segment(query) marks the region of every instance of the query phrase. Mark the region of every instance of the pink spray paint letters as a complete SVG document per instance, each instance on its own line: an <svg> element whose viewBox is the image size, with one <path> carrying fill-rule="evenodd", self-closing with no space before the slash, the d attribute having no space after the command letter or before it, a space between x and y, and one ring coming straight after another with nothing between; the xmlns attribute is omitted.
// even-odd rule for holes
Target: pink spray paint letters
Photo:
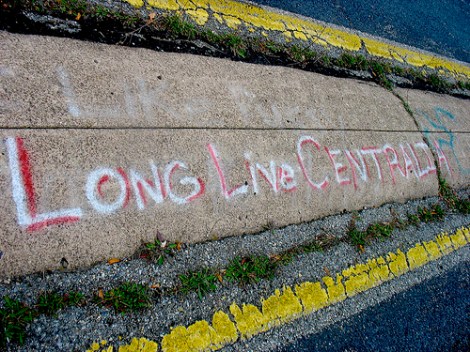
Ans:
<svg viewBox="0 0 470 352"><path fill-rule="evenodd" d="M16 219L19 226L30 232L38 231L50 226L80 222L93 212L105 216L109 216L129 207L136 211L144 211L151 206L164 206L165 202L171 202L179 206L204 206L201 200L207 192L218 192L225 201L235 201L239 197L253 197L262 192L272 192L272 196L281 196L286 193L294 194L302 187L312 192L324 193L335 187L350 187L353 191L372 183L383 185L388 182L395 186L399 177L407 180L412 177L419 181L437 172L429 147L423 142L406 142L396 146L386 143L381 146L364 146L354 149L340 149L323 145L312 136L301 136L293 145L297 160L272 160L254 161L249 151L243 154L244 163L227 171L223 158L214 144L208 143L205 151L209 165L205 175L194 175L189 163L177 160L171 161L162 166L150 161L146 170L136 170L118 165L98 166L86 174L86 181L82 188L88 204L58 204L52 209L38 209L36 190L40 187L34 180L35 165L27 149L33 147L28 141L18 137L10 137L5 139L13 200L16 207ZM439 145L435 144L436 153L441 170L446 170L452 175L448 159ZM237 185L227 176L236 173L247 181ZM206 183L210 176L218 182L218 186L207 188ZM112 195L107 194L109 184L113 186ZM143 177L143 173L150 174L150 178ZM321 161L321 166L311 160Z"/></svg>

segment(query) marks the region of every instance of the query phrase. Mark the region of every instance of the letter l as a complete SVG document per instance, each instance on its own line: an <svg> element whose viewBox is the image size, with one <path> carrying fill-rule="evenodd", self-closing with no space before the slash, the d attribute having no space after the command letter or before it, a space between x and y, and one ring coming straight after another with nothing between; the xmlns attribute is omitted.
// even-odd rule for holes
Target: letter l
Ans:
<svg viewBox="0 0 470 352"><path fill-rule="evenodd" d="M17 210L18 224L31 232L36 231L51 225L73 222L80 220L83 211L79 208L67 209L63 209L53 212L37 214L36 209L36 198L28 153L24 146L23 138L17 137L10 137L6 139L6 145L9 161L12 183L12 191L13 197Z"/></svg>

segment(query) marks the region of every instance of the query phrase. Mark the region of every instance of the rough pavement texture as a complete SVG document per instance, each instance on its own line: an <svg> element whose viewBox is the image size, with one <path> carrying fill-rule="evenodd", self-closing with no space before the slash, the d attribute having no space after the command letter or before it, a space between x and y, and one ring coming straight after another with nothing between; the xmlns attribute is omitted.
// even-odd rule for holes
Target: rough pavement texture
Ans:
<svg viewBox="0 0 470 352"><path fill-rule="evenodd" d="M56 272L25 276L0 285L0 296L7 295L33 305L41 292L54 291L61 293L77 290L84 292L88 298L98 294L100 288L106 291L124 282L138 282L150 287L158 285L164 294L154 288L153 307L143 312L120 315L112 310L89 303L81 308L70 308L60 311L56 317L41 316L30 325L26 345L19 351L44 351L83 350L96 341L107 340L109 344L116 346L128 343L134 337L144 337L160 343L163 336L170 333L170 327L188 326L203 318L210 322L213 314L219 310L229 312L229 306L234 302L240 305L244 303L260 307L261 299L269 297L275 290L309 281L314 282L321 280L326 275L334 275L353 265L400 250L405 254L418 243L432 241L441 231L452 233L459 227L468 226L470 219L468 215L460 215L450 212L444 221L412 226L405 230L395 230L390 239L375 241L361 253L349 244L343 243L323 252L316 252L297 256L289 265L281 266L272 280L262 280L257 284L241 287L226 281L218 285L217 291L208 293L200 302L195 292L188 295L170 293L169 289L179 285L178 274L203 268L223 268L235 257L250 254L274 254L327 233L338 238L344 236L352 214L335 215L321 220L269 231L255 235L227 238L213 242L191 245L165 260L162 266L142 260L126 260L113 266L103 263L87 270L66 272ZM319 332L333 323L340 321L406 290L411 286L446 272L459 263L468 263L470 253L467 245L456 251L392 280L323 309L245 341L239 340L233 345L226 346L223 351L272 351L282 347L303 336ZM379 208L360 211L358 225L361 229L372 223L391 220L392 215L406 218L406 213L415 213L418 207L428 207L436 202L436 197L424 200L412 201L402 204L389 204ZM466 191L460 196L468 197L470 192ZM11 346L11 350L17 350L18 346Z"/></svg>
<svg viewBox="0 0 470 352"><path fill-rule="evenodd" d="M463 262L447 272L439 273L437 277L413 287L392 297L388 301L380 303L356 315L330 326L319 333L303 339L282 350L286 352L335 351L436 351L445 351L462 352L467 351L470 346L470 328L468 322L468 311L470 304L470 300L468 296L470 281L468 262Z"/></svg>
<svg viewBox="0 0 470 352"><path fill-rule="evenodd" d="M470 15L470 3L460 0L422 0L418 1L394 0L355 1L341 0L332 1L328 0L293 0L289 1L275 0L255 0L256 3L279 8L330 23L351 28L423 49L449 57L453 57L465 62L470 62L470 33L468 29L468 19Z"/></svg>

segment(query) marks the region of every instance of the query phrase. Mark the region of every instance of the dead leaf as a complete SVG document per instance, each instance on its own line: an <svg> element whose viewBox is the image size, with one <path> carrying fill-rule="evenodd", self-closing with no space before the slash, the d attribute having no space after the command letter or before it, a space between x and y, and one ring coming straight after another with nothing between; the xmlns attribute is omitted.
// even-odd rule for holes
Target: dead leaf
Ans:
<svg viewBox="0 0 470 352"><path fill-rule="evenodd" d="M116 258L112 258L108 260L108 264L111 265L118 263L122 260L117 258Z"/></svg>
<svg viewBox="0 0 470 352"><path fill-rule="evenodd" d="M145 250L141 252L139 256L139 258L144 259L149 259L150 255L150 252L146 250Z"/></svg>
<svg viewBox="0 0 470 352"><path fill-rule="evenodd" d="M78 13L75 18L76 21L80 20L81 16L81 13Z"/></svg>
<svg viewBox="0 0 470 352"><path fill-rule="evenodd" d="M152 289L159 289L160 288L160 284L154 284L149 287Z"/></svg>
<svg viewBox="0 0 470 352"><path fill-rule="evenodd" d="M102 289L99 289L98 292L98 296L100 299L104 299L104 293Z"/></svg>
<svg viewBox="0 0 470 352"><path fill-rule="evenodd" d="M180 242L176 242L176 248L179 252L180 251L182 247L182 243Z"/></svg>
<svg viewBox="0 0 470 352"><path fill-rule="evenodd" d="M156 14L157 13L153 12L149 14L149 20L152 21L155 19L156 15Z"/></svg>
<svg viewBox="0 0 470 352"><path fill-rule="evenodd" d="M222 277L221 273L217 273L215 274L219 282L222 283L223 281L223 275Z"/></svg>
<svg viewBox="0 0 470 352"><path fill-rule="evenodd" d="M325 266L323 269L326 274L326 275L331 276L331 273L329 269Z"/></svg>

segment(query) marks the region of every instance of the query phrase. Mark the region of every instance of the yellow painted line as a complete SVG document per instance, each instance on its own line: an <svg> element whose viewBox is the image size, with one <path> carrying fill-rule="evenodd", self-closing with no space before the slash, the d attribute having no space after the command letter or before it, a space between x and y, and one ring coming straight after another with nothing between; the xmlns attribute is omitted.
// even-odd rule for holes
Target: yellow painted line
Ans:
<svg viewBox="0 0 470 352"><path fill-rule="evenodd" d="M470 78L470 67L447 59L409 49L352 33L334 27L295 17L296 16L276 12L251 4L239 2L234 0L147 0L146 4L149 11L156 10L173 13L186 14L199 25L204 26L211 18L234 30L238 29L242 26L251 32L258 30L260 34L273 33L282 34L288 43L294 37L300 40L320 45L328 49L333 48L338 48L357 53L363 46L371 56L399 61L417 67L427 67L441 71L445 70L456 77ZM137 9L146 6L143 0L124 0Z"/></svg>
<svg viewBox="0 0 470 352"><path fill-rule="evenodd" d="M470 227L462 227L452 234L442 233L429 242L418 243L405 253L400 250L388 254L384 257L373 258L366 262L349 267L334 277L327 276L317 282L304 282L294 287L287 287L275 290L274 294L265 299L261 298L259 306L248 304L239 305L235 302L228 308L229 312L220 310L214 313L211 321L198 321L188 327L182 326L173 327L170 332L163 337L160 343L162 352L178 352L189 351L193 352L217 350L240 339L245 340L251 337L334 304L386 282L424 265L466 245L470 240ZM143 338L139 339L134 338L129 345L119 347L118 352L128 352L139 351L152 352L159 351L157 343ZM87 351L102 351L113 352L113 346L108 346L106 340L99 343L94 343Z"/></svg>

